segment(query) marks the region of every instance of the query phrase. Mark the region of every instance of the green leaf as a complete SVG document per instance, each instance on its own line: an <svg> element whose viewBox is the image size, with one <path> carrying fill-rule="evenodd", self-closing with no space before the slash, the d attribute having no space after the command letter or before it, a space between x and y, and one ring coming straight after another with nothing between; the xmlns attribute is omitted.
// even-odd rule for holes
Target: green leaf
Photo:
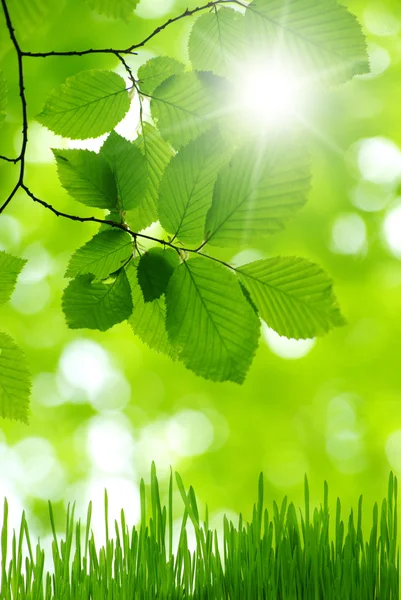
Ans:
<svg viewBox="0 0 401 600"><path fill-rule="evenodd" d="M115 132L113 130L101 148L100 155L106 158L114 175L117 187L118 200L119 200L118 206L124 211L134 208L140 204L147 189L147 172L146 161L140 150L130 142Z"/></svg>
<svg viewBox="0 0 401 600"><path fill-rule="evenodd" d="M83 204L88 206L100 208L106 208L111 210L117 206L117 189L113 174L107 162L104 157L92 151L72 149L68 150L58 149L53 149L53 153L56 159L58 174L61 184L72 197Z"/></svg>
<svg viewBox="0 0 401 600"><path fill-rule="evenodd" d="M325 80L337 82L347 80L356 74L369 72L369 64L364 36L356 17L347 11L345 7L341 6L334 0L286 0L255 0L246 8L245 19L248 39L254 42L254 49L258 56L271 56L273 52L282 56L284 61L290 64L294 72L318 75Z"/></svg>
<svg viewBox="0 0 401 600"><path fill-rule="evenodd" d="M89 6L97 12L112 18L119 18L128 21L132 18L133 12L138 4L139 0L86 0Z"/></svg>
<svg viewBox="0 0 401 600"><path fill-rule="evenodd" d="M196 20L191 31L188 47L190 59L194 69L201 71L211 71L218 75L222 75L226 77L235 76L238 66L244 59L244 17L240 12L227 8L220 8L218 11L216 7L211 12L204 14Z"/></svg>
<svg viewBox="0 0 401 600"><path fill-rule="evenodd" d="M12 256L4 251L0 251L0 306L8 302L15 287L18 276L27 261L21 258Z"/></svg>
<svg viewBox="0 0 401 600"><path fill-rule="evenodd" d="M142 291L137 279L137 270L139 259L136 259L129 264L126 270L131 287L134 308L131 316L128 321L134 332L144 343L157 352L166 354L172 358L176 358L177 352L171 344L168 338L165 322L166 314L165 297L163 296L151 302L145 303L143 296Z"/></svg>
<svg viewBox="0 0 401 600"><path fill-rule="evenodd" d="M240 279L248 290L263 320L278 333L289 338L304 339L322 335L335 326L340 326L345 324L332 289L332 281L324 271L317 265L305 259L296 257L278 257L259 260L243 266L237 269Z"/></svg>
<svg viewBox="0 0 401 600"><path fill-rule="evenodd" d="M0 127L2 126L4 121L6 117L7 101L7 84L6 80L2 71L0 71Z"/></svg>
<svg viewBox="0 0 401 600"><path fill-rule="evenodd" d="M127 212L126 217L126 221L133 231L139 231L147 227L152 223L158 220L157 202L159 195L159 186L163 173L173 154L171 147L166 143L155 128L147 122L142 122L142 134L135 139L133 144L140 149L145 158L148 178L148 185L141 202L138 207Z"/></svg>
<svg viewBox="0 0 401 600"><path fill-rule="evenodd" d="M189 72L178 75L174 75L157 87L151 102L152 117L157 124L162 136L176 148L185 145L191 140L216 125L222 107L226 100L227 89L223 80L210 73L202 72Z"/></svg>
<svg viewBox="0 0 401 600"><path fill-rule="evenodd" d="M43 110L35 119L55 133L73 139L83 139L100 136L114 128L123 118L129 109L130 103L128 92L123 78L111 71L94 70L81 72L74 76L67 79L65 83L54 90L48 97Z"/></svg>
<svg viewBox="0 0 401 600"><path fill-rule="evenodd" d="M220 136L214 132L207 132L187 145L176 154L167 167L160 184L159 197L159 221L166 231L172 233L184 242L195 243L200 243L203 239L206 214L212 203L213 189L218 172L229 157L224 144Z"/></svg>
<svg viewBox="0 0 401 600"><path fill-rule="evenodd" d="M179 264L179 259L177 252L169 248L164 249L160 248L152 248L142 256L139 261L137 271L137 278L143 294L144 300L146 303L159 298L164 294L171 276L174 270Z"/></svg>
<svg viewBox="0 0 401 600"><path fill-rule="evenodd" d="M20 421L24 423L28 423L28 410L31 385L31 379L25 355L15 343L11 337L0 331L0 416L4 418L13 419Z"/></svg>
<svg viewBox="0 0 401 600"><path fill-rule="evenodd" d="M146 95L152 95L157 87L164 81L173 75L177 75L183 73L185 68L184 64L172 58L165 56L158 56L151 59L139 67L137 77L141 92Z"/></svg>
<svg viewBox="0 0 401 600"><path fill-rule="evenodd" d="M310 167L308 155L304 148L295 144L284 144L271 142L262 148L253 143L249 143L238 150L228 165L220 172L214 189L213 202L206 219L205 238L214 246L236 246L265 237L283 228L290 216L305 204L310 186Z"/></svg>
<svg viewBox="0 0 401 600"><path fill-rule="evenodd" d="M114 325L129 318L132 312L133 307L130 286L123 268L111 281L96 282L92 274L81 275L71 281L64 292L62 304L68 326L72 329L82 328L95 329L105 331Z"/></svg>
<svg viewBox="0 0 401 600"><path fill-rule="evenodd" d="M90 273L94 275L96 279L106 279L110 274L119 270L127 261L133 252L133 248L132 237L127 233L118 229L110 230L110 229L96 234L93 238L75 252L71 258L65 276L71 278L84 274Z"/></svg>
<svg viewBox="0 0 401 600"><path fill-rule="evenodd" d="M252 308L245 298L236 277L224 266L201 258L195 258L180 265L174 272L170 280L166 293L167 311L166 325L170 341L181 351L179 357L187 367L203 377L217 381L229 380L238 383L242 383L254 356L257 347L259 334L259 321Z"/></svg>

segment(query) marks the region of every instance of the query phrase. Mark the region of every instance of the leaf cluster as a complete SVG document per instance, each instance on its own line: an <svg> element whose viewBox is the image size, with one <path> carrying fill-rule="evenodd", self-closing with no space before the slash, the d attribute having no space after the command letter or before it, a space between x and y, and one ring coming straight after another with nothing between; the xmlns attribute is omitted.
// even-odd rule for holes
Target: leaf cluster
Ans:
<svg viewBox="0 0 401 600"><path fill-rule="evenodd" d="M306 203L311 184L311 165L302 135L294 131L281 136L242 130L243 110L232 101L237 81L255 59L262 62L281 54L303 75L324 85L342 82L369 69L364 38L356 18L333 0L254 0L247 5L234 0L231 9L218 0L203 7L211 9L195 20L188 40L189 66L164 55L147 60L134 74L119 50L113 51L125 67L127 80L111 71L85 71L69 78L49 95L37 120L56 134L75 139L84 139L110 132L99 153L83 150L53 149L61 184L75 201L106 212L98 233L72 255L65 276L70 279L64 293L62 304L68 327L105 330L127 319L137 336L152 348L179 360L197 374L215 381L243 382L257 348L261 318L280 335L298 339L319 336L344 322L328 277L318 265L299 257L270 257L236 268L209 253L214 247L238 249L254 244L281 230ZM139 96L139 129L132 143L112 130L128 112L133 95ZM137 1L87 0L89 5L108 17L128 18ZM56 213L75 220L89 220L59 212L25 188L31 197ZM6 85L0 77L0 120L5 109ZM158 220L164 234L158 239L145 229ZM154 246L144 251L141 241L153 242ZM202 7L182 14L176 20L200 11Z"/></svg>

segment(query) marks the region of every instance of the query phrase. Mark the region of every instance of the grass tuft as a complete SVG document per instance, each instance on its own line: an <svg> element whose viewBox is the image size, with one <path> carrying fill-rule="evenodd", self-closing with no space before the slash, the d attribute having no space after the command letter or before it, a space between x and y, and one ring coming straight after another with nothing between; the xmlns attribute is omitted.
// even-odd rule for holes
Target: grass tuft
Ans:
<svg viewBox="0 0 401 600"><path fill-rule="evenodd" d="M18 534L13 532L11 539L11 556L6 556L9 545L8 516L8 502L4 501L3 524L1 535L1 571L0 600L175 600L200 599L262 600L390 600L399 598L399 551L397 545L397 479L390 473L387 496L379 507L375 502L370 535L364 540L362 525L362 497L360 497L356 513L352 510L345 521L341 513L341 501L337 499L335 516L330 515L327 483L324 483L324 504L311 511L307 478L304 485L305 507L298 511L285 497L280 506L274 502L270 513L264 505L264 486L262 473L259 479L257 502L254 506L251 522L244 522L241 514L236 524L224 517L222 539L209 527L207 507L204 522L200 517L194 490L191 486L187 491L180 476L176 473L176 483L184 505L177 549L173 545L173 477L170 473L168 493L168 506L162 506L155 467L152 463L149 504L143 479L140 484L141 523L129 530L122 510L120 522L114 521L114 534L109 530L108 499L105 492L105 545L97 550L91 526L92 507L89 503L85 529L74 517L74 505L67 510L65 537L61 540L56 533L52 506L49 501L49 517L53 536L52 549L53 568L51 573L44 571L45 555L39 541L33 549L24 512ZM195 550L191 551L188 544L187 525L189 521L193 524L196 540Z"/></svg>

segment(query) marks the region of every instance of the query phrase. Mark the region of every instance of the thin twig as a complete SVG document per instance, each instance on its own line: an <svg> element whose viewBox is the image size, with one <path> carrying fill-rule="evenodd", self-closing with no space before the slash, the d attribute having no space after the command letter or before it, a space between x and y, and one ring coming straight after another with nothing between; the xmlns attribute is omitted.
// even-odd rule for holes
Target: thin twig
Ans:
<svg viewBox="0 0 401 600"><path fill-rule="evenodd" d="M158 27L150 34L140 42L133 45L126 49L127 53L129 53L136 49L143 47L145 45L153 38L172 24L184 18L191 17L197 13L222 4L233 4L246 8L248 4L239 0L212 0L206 4L192 9L187 8L184 12L177 16L170 19L162 25Z"/></svg>
<svg viewBox="0 0 401 600"><path fill-rule="evenodd" d="M239 0L212 0L205 4L191 9L187 9L179 15L170 19L163 24L159 26L154 30L145 38L141 41L134 44L126 48L120 49L105 48L101 49L87 49L80 51L60 51L38 52L21 51L22 57L39 58L77 56L82 56L90 54L107 54L122 55L126 54L136 55L135 50L144 46L152 39L171 25L182 19L190 17L202 11L224 4L233 4L245 8L249 5Z"/></svg>
<svg viewBox="0 0 401 600"><path fill-rule="evenodd" d="M120 49L105 48L101 49L87 49L80 51L58 51L40 52L36 52L22 51L22 57L33 58L63 57L80 57L85 55L96 54L111 54L115 55L120 54L130 54L134 55L138 54L127 49Z"/></svg>
<svg viewBox="0 0 401 600"><path fill-rule="evenodd" d="M127 63L123 56L122 56L118 53L116 53L116 57L119 59L127 73L128 77L132 83L132 85L136 90L137 88L137 82L134 76L131 68Z"/></svg>
<svg viewBox="0 0 401 600"><path fill-rule="evenodd" d="M73 221L82 223L87 222L96 223L102 225L106 225L126 232L132 236L134 240L140 238L155 242L159 244L173 249L178 253L192 253L215 261L235 271L236 269L228 263L217 258L204 253L199 252L197 249L188 248L176 245L171 242L142 233L133 231L125 224L110 220L98 218L93 216L87 217L82 217L57 210L54 206L39 198L23 183L20 187L24 190L29 197L35 202L41 205L52 212L58 217L62 217Z"/></svg>
<svg viewBox="0 0 401 600"><path fill-rule="evenodd" d="M9 35L17 55L18 69L19 91L22 113L22 138L20 154L14 159L3 156L0 159L15 164L20 162L20 168L18 180L10 194L0 208L0 215L21 188L34 202L39 204L57 216L80 223L89 222L105 225L125 231L131 235L136 247L138 238L146 239L173 249L178 253L192 253L217 262L235 271L231 265L213 256L200 252L207 242L203 242L197 249L187 248L172 243L175 237L170 242L142 233L131 231L126 224L94 217L82 217L60 211L52 205L36 196L24 182L26 152L28 141L28 127L27 104L25 95L23 61L24 57L35 58L44 58L54 56L82 56L88 54L113 54L123 65L134 88L139 92L140 106L140 119L142 124L142 101L141 94L147 97L147 94L142 94L138 88L136 80L130 67L122 55L135 55L134 49L142 47L149 41L172 24L182 19L221 4L235 4L243 7L247 6L239 0L213 0L204 5L190 10L188 9L178 16L168 20L162 25L158 27L142 41L125 49L92 49L80 51L69 51L63 52L53 51L45 53L35 53L23 51L18 43L7 5L7 0L0 0L3 10Z"/></svg>
<svg viewBox="0 0 401 600"><path fill-rule="evenodd" d="M21 160L21 156L19 156L15 158L11 158L6 156L0 155L0 160L2 160L7 162L14 163L15 164Z"/></svg>
<svg viewBox="0 0 401 600"><path fill-rule="evenodd" d="M27 105L24 84L24 78L22 52L16 37L6 2L6 0L1 0L6 22L7 28L9 32L10 38L17 54L19 87L19 93L21 101L22 115L22 138L21 149L18 160L9 162L20 162L19 178L13 190L0 208L0 213L2 213L15 195L18 190L23 184L25 168L25 157L28 140L28 128Z"/></svg>

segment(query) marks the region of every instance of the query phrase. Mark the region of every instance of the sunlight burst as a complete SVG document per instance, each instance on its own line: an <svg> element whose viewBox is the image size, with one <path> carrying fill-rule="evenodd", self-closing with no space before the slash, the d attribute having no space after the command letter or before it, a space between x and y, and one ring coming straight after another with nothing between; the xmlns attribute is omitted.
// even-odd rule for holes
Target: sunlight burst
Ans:
<svg viewBox="0 0 401 600"><path fill-rule="evenodd" d="M246 112L246 119L250 125L264 128L278 125L282 126L294 120L305 111L307 97L306 78L296 73L294 69L284 62L278 60L265 64L256 64L250 69L243 69L237 80L237 99L240 110Z"/></svg>

